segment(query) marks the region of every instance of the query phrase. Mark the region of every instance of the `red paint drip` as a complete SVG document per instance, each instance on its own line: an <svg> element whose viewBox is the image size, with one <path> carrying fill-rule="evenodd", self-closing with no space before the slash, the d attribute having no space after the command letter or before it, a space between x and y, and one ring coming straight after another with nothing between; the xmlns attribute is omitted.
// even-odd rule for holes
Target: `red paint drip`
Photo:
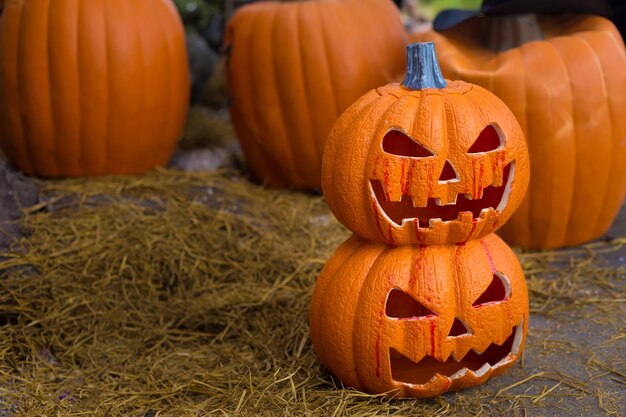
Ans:
<svg viewBox="0 0 626 417"><path fill-rule="evenodd" d="M409 289L412 290L416 290L416 284L418 277L418 275L422 275L423 266L419 259L420 258L416 259L414 264L414 268L409 278ZM421 249L421 246L419 246L419 249Z"/></svg>
<svg viewBox="0 0 626 417"><path fill-rule="evenodd" d="M415 218L413 221L415 228L415 235L416 239L418 242L422 242L422 236L419 231L419 219Z"/></svg>
<svg viewBox="0 0 626 417"><path fill-rule="evenodd" d="M380 162L380 156L379 156L375 158L377 159L376 160L372 174L372 177L375 178L376 178L377 174L377 169Z"/></svg>
<svg viewBox="0 0 626 417"><path fill-rule="evenodd" d="M464 246L464 243L460 243L459 245L458 243L455 251L455 255L456 261L455 266L456 270L459 270L460 269L460 265L462 265L463 260L461 256L461 251Z"/></svg>
<svg viewBox="0 0 626 417"><path fill-rule="evenodd" d="M389 224L388 228L389 236L389 242L391 246L395 245L395 240L393 232L393 225Z"/></svg>
<svg viewBox="0 0 626 417"><path fill-rule="evenodd" d="M389 172L390 168L389 167L389 160L385 158L384 161L384 181L385 191L388 192L389 182L390 173ZM390 223L388 227L389 242L391 245L395 244L395 242L393 234L393 227ZM382 226L379 226L380 233L383 237L385 236L382 230ZM379 219L377 217L377 223L379 223Z"/></svg>
<svg viewBox="0 0 626 417"><path fill-rule="evenodd" d="M479 240L483 248L486 255L491 268L493 275L497 272L493 258L491 253L485 242L483 240Z"/></svg>
<svg viewBox="0 0 626 417"><path fill-rule="evenodd" d="M469 233L466 239L466 242L470 240L474 234L475 231L478 224L479 219L478 218L474 218L473 220L472 218L472 225Z"/></svg>

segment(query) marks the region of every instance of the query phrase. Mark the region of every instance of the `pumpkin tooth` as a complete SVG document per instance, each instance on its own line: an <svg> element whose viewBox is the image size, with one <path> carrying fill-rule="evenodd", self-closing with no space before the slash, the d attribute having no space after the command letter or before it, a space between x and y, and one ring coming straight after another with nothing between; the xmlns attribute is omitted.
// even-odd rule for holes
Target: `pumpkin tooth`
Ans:
<svg viewBox="0 0 626 417"><path fill-rule="evenodd" d="M374 197L377 194L384 197L387 202L401 202L403 197L402 192L393 192L393 187L389 187L382 181L376 180L376 184L378 188L378 193L374 192Z"/></svg>
<svg viewBox="0 0 626 417"><path fill-rule="evenodd" d="M466 367L465 367L456 372L450 376L448 377L452 380L462 378L468 372L468 368Z"/></svg>
<svg viewBox="0 0 626 417"><path fill-rule="evenodd" d="M429 228L433 228L433 227L441 225L443 222L441 218L433 218L429 219Z"/></svg>
<svg viewBox="0 0 626 417"><path fill-rule="evenodd" d="M470 211L466 211L464 212L460 212L457 219L463 223L472 223L474 218L473 213Z"/></svg>
<svg viewBox="0 0 626 417"><path fill-rule="evenodd" d="M482 355L486 349L483 349L482 351L475 348L471 348L470 351L477 355ZM491 346L493 344L490 344L487 348Z"/></svg>
<svg viewBox="0 0 626 417"><path fill-rule="evenodd" d="M405 195L403 195L401 191L397 191L392 187L388 187L390 188L385 188L385 193L386 197L389 202L398 203L402 202L405 197Z"/></svg>
<svg viewBox="0 0 626 417"><path fill-rule="evenodd" d="M477 377L479 378L485 375L488 371L492 369L491 365L490 364L486 362L481 367L476 370L468 370Z"/></svg>
<svg viewBox="0 0 626 417"><path fill-rule="evenodd" d="M457 203L457 201L458 195L456 195L451 199L434 198L435 205L439 206L443 206L456 205Z"/></svg>
<svg viewBox="0 0 626 417"><path fill-rule="evenodd" d="M480 215L479 217L480 219L484 219L489 216L491 212L495 212L495 209L492 207L487 207L489 208L484 208L480 211Z"/></svg>

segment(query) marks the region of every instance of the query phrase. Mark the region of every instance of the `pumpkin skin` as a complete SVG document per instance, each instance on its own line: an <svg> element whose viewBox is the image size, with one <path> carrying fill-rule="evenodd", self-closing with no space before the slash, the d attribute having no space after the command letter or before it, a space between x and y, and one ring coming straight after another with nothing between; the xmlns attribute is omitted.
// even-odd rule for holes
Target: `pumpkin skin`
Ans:
<svg viewBox="0 0 626 417"><path fill-rule="evenodd" d="M396 79L404 69L404 51L406 37L398 10L390 0L313 0L293 2L259 2L239 8L229 23L225 37L225 44L230 53L227 67L228 85L232 101L230 112L234 127L249 167L256 178L270 187L288 187L300 189L319 189L321 185L321 163L325 142L333 124L339 115L360 96L370 89Z"/></svg>
<svg viewBox="0 0 626 417"><path fill-rule="evenodd" d="M382 241L393 245L414 244L428 245L458 243L482 237L494 231L508 219L521 202L528 184L529 164L524 136L515 118L503 102L483 88L459 81L452 81L444 88L409 89L396 83L370 91L356 102L338 119L328 139L323 162L323 191L329 206L339 221L352 231L368 239Z"/></svg>
<svg viewBox="0 0 626 417"><path fill-rule="evenodd" d="M519 358L525 341L529 315L527 290L522 270L514 253L498 236L491 234L463 245L425 246L409 245L394 247L352 236L333 255L320 274L313 293L310 320L313 345L322 363L346 385L369 392L401 397L427 397L480 384L492 377L501 374Z"/></svg>
<svg viewBox="0 0 626 417"><path fill-rule="evenodd" d="M615 218L626 195L626 99L626 55L622 39L612 23L601 17L585 15L569 15L553 16L531 15L537 20L539 37L527 32L529 19L513 37L515 21L511 17L506 25L501 23L502 17L475 18L440 33L433 31L420 35L420 39L433 41L438 48L442 73L450 79L462 79L485 87L500 97L515 114L526 135L531 159L531 179L528 194L518 210L499 233L509 244L532 248L543 249L575 245L598 238L606 232Z"/></svg>
<svg viewBox="0 0 626 417"><path fill-rule="evenodd" d="M5 2L0 25L0 144L12 163L27 174L43 176L83 176L139 173L167 163L182 132L189 101L189 78L183 25L171 0L22 0Z"/></svg>

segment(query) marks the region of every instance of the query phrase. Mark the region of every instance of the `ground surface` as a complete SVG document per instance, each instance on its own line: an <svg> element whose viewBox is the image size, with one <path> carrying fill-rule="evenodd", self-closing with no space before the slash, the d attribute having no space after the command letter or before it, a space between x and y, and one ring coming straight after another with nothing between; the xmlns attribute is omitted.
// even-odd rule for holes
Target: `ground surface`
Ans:
<svg viewBox="0 0 626 417"><path fill-rule="evenodd" d="M605 240L587 246L558 252L519 254L528 282L532 313L524 358L506 374L476 388L428 400L388 400L341 388L318 363L309 340L307 313L314 279L332 251L349 235L328 211L322 198L294 192L264 190L235 170L203 175L165 170L138 177L40 182L23 177L0 162L0 244L0 416L58 415L147 416L261 415L404 416L626 416L626 208Z"/></svg>

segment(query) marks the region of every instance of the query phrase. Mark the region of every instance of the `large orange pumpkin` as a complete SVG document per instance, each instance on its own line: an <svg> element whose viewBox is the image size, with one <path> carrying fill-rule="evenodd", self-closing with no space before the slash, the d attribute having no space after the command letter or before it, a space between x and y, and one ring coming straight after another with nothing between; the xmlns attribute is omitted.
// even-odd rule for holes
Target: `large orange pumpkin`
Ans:
<svg viewBox="0 0 626 417"><path fill-rule="evenodd" d="M328 139L323 162L323 191L329 206L339 221L355 233L372 240L381 240L390 244L443 244L463 242L483 236L494 231L508 219L522 201L528 182L529 164L524 136L515 118L502 101L483 88L460 81L447 83L442 78L437 85L410 85L409 79L420 70L434 74L438 71L433 44L414 44L409 47L408 77L403 84L394 83L371 91L359 99L338 119ZM423 60L416 54L420 49L425 53Z"/></svg>
<svg viewBox="0 0 626 417"><path fill-rule="evenodd" d="M319 189L321 181L321 162L325 142L335 119L356 99L368 90L397 78L404 68L403 53L406 39L399 12L390 0L314 0L290 2L260 2L239 8L228 25L225 38L226 47L230 52L227 69L228 83L232 101L230 112L237 135L252 173L261 181L270 186L287 186L303 189Z"/></svg>
<svg viewBox="0 0 626 417"><path fill-rule="evenodd" d="M503 100L517 117L527 137L532 166L529 193L517 212L499 232L509 244L535 248L550 248L579 244L601 236L610 226L618 211L626 194L626 68L626 55L622 39L612 23L601 17L585 15L530 15L519 16L487 16L474 18L440 33L433 31L419 38L435 41L443 74L451 79L460 79L486 87Z"/></svg>
<svg viewBox="0 0 626 417"><path fill-rule="evenodd" d="M386 393L391 396L410 397L425 397L480 384L511 366L520 356L526 335L529 315L527 290L522 270L514 253L498 236L492 234L462 245L393 247L352 236L336 251L320 274L314 291L311 309L311 334L315 350L323 364L347 385L373 393Z"/></svg>
<svg viewBox="0 0 626 417"><path fill-rule="evenodd" d="M188 105L189 79L183 27L174 5L168 0L21 0L5 1L0 24L0 144L13 164L26 173L43 176L72 176L138 173L167 163L182 130Z"/></svg>

